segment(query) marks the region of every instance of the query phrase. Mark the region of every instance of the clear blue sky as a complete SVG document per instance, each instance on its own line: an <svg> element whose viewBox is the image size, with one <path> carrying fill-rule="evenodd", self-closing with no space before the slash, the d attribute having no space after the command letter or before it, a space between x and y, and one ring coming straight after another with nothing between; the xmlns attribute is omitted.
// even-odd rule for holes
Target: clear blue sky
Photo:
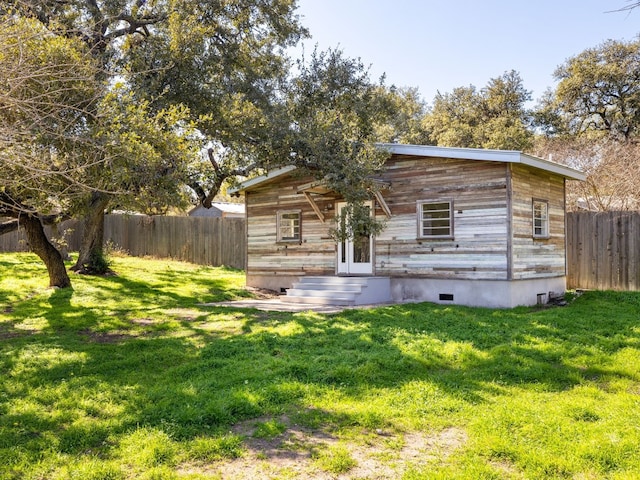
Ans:
<svg viewBox="0 0 640 480"><path fill-rule="evenodd" d="M387 76L387 84L418 87L423 99L431 103L437 92L451 92L455 87L473 85L479 88L485 86L488 80L512 69L520 73L526 89L531 90L534 100L540 98L546 88L554 86L553 71L565 60L608 39L631 41L640 33L640 11L606 13L627 6L627 0L299 0L299 13L302 22L310 31L312 39L305 42L305 50L311 52L316 43L320 49L339 47L350 57L360 57L365 65L370 65L370 73L375 80L384 72Z"/></svg>

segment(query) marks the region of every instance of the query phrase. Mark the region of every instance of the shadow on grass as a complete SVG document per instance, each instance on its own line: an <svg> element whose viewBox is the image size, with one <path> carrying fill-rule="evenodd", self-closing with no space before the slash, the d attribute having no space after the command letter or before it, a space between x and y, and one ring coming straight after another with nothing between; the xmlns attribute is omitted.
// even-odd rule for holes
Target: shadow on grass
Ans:
<svg viewBox="0 0 640 480"><path fill-rule="evenodd" d="M188 439L222 432L237 421L292 411L308 424L377 428L389 420L374 407L366 407L372 397L383 397L393 415L445 415L503 393L503 389L518 386L548 391L561 391L603 375L629 376L628 372L606 367L610 355L627 347L640 348L637 326L640 296L609 293L586 295L567 308L494 310L412 304L368 310L352 310L336 315L269 313L243 309L195 306L193 299L114 276L103 285L105 299L117 295L142 295L157 308L188 306L198 312L195 319L166 332L115 337L112 342L100 342L86 335L85 329L98 327L105 320L96 309L72 313L79 315L60 322L58 310L71 310L72 291L60 291L50 295L49 326L42 333L0 340L2 379L0 385L0 449L18 445L34 460L46 450L76 453L112 448L110 442L120 434L142 426L158 428L177 439ZM354 413L309 407L310 403L339 398L365 403ZM215 321L230 316L237 324L232 331L215 330Z"/></svg>

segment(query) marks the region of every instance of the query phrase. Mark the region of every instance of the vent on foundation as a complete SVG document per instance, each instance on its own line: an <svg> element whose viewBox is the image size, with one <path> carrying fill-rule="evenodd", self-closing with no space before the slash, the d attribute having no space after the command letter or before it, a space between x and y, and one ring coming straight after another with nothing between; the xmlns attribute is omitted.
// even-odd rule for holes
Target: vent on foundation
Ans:
<svg viewBox="0 0 640 480"><path fill-rule="evenodd" d="M439 295L439 300L442 301L453 301L454 299L454 295L452 294L446 294L442 293L440 294Z"/></svg>

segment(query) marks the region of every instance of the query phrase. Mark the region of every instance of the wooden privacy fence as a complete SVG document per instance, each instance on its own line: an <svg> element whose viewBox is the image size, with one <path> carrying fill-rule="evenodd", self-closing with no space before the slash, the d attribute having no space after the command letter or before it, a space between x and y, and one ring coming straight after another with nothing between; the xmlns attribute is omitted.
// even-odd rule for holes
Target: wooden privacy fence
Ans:
<svg viewBox="0 0 640 480"><path fill-rule="evenodd" d="M50 239L54 237L54 241L59 247L63 245L69 250L78 250L81 239L81 229L78 228L79 223L75 220L68 220L54 227L49 226L45 226L45 232ZM20 230L5 234L0 236L0 252L24 252L29 250L24 233L21 228Z"/></svg>
<svg viewBox="0 0 640 480"><path fill-rule="evenodd" d="M105 219L105 241L135 256L150 256L176 259L204 265L223 266L245 269L246 254L245 219L226 218L107 215ZM567 215L567 288L630 290L640 290L640 212L572 212ZM62 234L68 250L77 251L80 245L81 229L77 221L67 221L57 227L58 236ZM0 236L0 252L28 251L23 232L14 232ZM46 227L47 232L51 235L51 227Z"/></svg>
<svg viewBox="0 0 640 480"><path fill-rule="evenodd" d="M245 265L246 248L245 233L245 220L234 218L230 219L220 218L194 217L132 216L108 215L105 219L105 240L135 256L151 256L176 259L198 264L219 266L223 265L243 269Z"/></svg>
<svg viewBox="0 0 640 480"><path fill-rule="evenodd" d="M175 259L203 265L219 266L223 265L241 269L245 268L246 250L245 219L239 218L177 217L125 215L105 215L105 242L134 256L149 256ZM78 222L70 221L57 226L58 235L64 232L64 241L69 251L77 251L80 245L81 228ZM22 231L0 236L0 251L10 252L28 250ZM51 229L47 227L47 233L52 234Z"/></svg>
<svg viewBox="0 0 640 480"><path fill-rule="evenodd" d="M572 212L567 215L567 287L604 290L640 290L640 212Z"/></svg>

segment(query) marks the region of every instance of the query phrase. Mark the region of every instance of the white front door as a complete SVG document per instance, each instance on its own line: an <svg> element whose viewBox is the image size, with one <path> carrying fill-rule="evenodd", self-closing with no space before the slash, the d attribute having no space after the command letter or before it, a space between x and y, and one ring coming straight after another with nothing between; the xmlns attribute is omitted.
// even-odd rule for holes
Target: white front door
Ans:
<svg viewBox="0 0 640 480"><path fill-rule="evenodd" d="M339 274L370 275L373 273L373 262L372 258L373 246L373 237L369 235L367 236L359 236L353 239L348 239L338 242L337 255L338 253L337 270ZM346 203L338 203L336 211L340 216L341 223L346 221L344 213L346 207ZM373 212L373 202L367 206Z"/></svg>

